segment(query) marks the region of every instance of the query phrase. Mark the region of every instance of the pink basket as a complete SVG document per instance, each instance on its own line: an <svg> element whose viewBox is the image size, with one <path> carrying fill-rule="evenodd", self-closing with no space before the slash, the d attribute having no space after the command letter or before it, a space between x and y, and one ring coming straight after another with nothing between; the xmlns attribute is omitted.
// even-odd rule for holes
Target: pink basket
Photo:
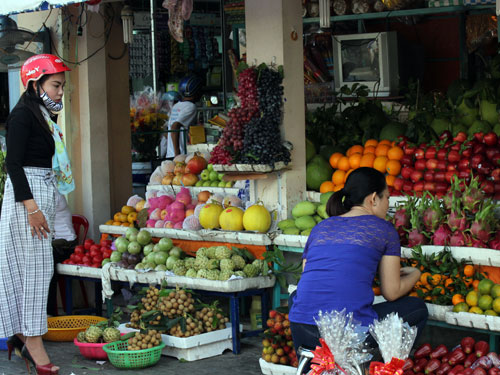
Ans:
<svg viewBox="0 0 500 375"><path fill-rule="evenodd" d="M82 343L77 341L77 338L74 339L74 344L79 348L80 352L84 357L88 359L103 360L108 360L108 356L106 352L101 348L105 345L109 343ZM126 335L122 331L121 336Z"/></svg>

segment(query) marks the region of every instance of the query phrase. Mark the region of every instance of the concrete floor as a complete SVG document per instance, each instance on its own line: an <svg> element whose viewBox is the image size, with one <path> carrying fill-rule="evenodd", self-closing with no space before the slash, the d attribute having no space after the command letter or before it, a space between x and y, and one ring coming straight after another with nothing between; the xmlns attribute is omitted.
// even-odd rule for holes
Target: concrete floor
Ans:
<svg viewBox="0 0 500 375"><path fill-rule="evenodd" d="M261 374L259 363L259 358L262 350L260 337L244 338L241 344L241 355L235 355L229 350L218 356L201 360L189 362L182 362L172 357L162 356L157 365L149 368L138 370L121 370L114 367L108 362L103 365L99 365L94 361L88 360L82 357L77 347L72 343L63 343L47 342L46 347L51 357L51 360L61 368L59 375L126 374L163 374L167 375L172 374L207 375L211 374L224 375L252 375ZM26 374L26 367L23 360L15 356L9 363L6 352L0 352L0 375L9 375Z"/></svg>

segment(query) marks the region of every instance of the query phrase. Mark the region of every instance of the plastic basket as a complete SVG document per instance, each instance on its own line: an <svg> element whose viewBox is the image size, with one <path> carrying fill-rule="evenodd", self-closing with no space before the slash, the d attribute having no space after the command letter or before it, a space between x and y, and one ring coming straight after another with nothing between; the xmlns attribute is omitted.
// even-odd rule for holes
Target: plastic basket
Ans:
<svg viewBox="0 0 500 375"><path fill-rule="evenodd" d="M82 343L74 339L74 344L79 348L80 352L84 357L88 359L101 360L107 360L108 358L107 353L103 350L103 346L108 343Z"/></svg>
<svg viewBox="0 0 500 375"><path fill-rule="evenodd" d="M0 338L0 350L5 350L9 349L7 347L7 342L8 338Z"/></svg>
<svg viewBox="0 0 500 375"><path fill-rule="evenodd" d="M51 341L57 341L70 342L74 340L79 332L85 331L90 326L99 322L106 320L106 318L96 316L76 315L70 316L52 317L47 319L48 327L48 332L43 337L44 340Z"/></svg>
<svg viewBox="0 0 500 375"><path fill-rule="evenodd" d="M112 365L118 368L130 369L139 368L143 368L155 365L160 359L162 351L165 345L162 341L159 345L149 349L138 350L132 351L128 351L128 341L118 341L116 342L108 343L102 349L108 354L108 358Z"/></svg>

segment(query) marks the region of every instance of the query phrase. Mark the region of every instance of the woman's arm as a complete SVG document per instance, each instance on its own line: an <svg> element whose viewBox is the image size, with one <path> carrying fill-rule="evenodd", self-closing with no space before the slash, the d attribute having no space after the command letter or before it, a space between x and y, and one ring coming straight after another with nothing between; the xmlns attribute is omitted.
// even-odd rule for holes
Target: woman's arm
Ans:
<svg viewBox="0 0 500 375"><path fill-rule="evenodd" d="M379 267L379 275L381 283L381 290L382 294L386 300L391 301L395 300L407 294L413 287L420 277L420 272L417 268L407 267L401 268L400 263L400 256L392 256L386 255L382 257Z"/></svg>

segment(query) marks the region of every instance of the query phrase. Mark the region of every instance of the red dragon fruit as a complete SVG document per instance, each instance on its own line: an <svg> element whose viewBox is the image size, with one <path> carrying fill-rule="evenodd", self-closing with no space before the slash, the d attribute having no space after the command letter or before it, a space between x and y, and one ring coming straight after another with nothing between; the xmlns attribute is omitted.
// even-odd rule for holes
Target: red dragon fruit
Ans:
<svg viewBox="0 0 500 375"><path fill-rule="evenodd" d="M414 247L420 245L424 245L428 243L428 240L424 233L417 229L418 228L413 228L408 234L408 246L410 247Z"/></svg>
<svg viewBox="0 0 500 375"><path fill-rule="evenodd" d="M492 239L488 244L488 248L498 250L500 250L500 240L496 239Z"/></svg>
<svg viewBox="0 0 500 375"><path fill-rule="evenodd" d="M422 200L424 207L427 206L423 212L423 216L422 218L424 226L427 231L432 232L437 229L442 220L443 212L440 201L436 198L429 194L431 199L427 200L425 196Z"/></svg>
<svg viewBox="0 0 500 375"><path fill-rule="evenodd" d="M450 238L450 246L457 246L462 247L466 245L466 242L467 240L463 232L458 231L454 231L456 232L453 232Z"/></svg>
<svg viewBox="0 0 500 375"><path fill-rule="evenodd" d="M434 245L445 246L449 244L451 235L452 233L449 227L445 224L441 224L438 228L434 233L432 237L432 242Z"/></svg>
<svg viewBox="0 0 500 375"><path fill-rule="evenodd" d="M422 200L418 207L415 205L409 206L410 217L410 221L411 229L408 230L408 246L412 247L420 245L424 245L428 243L428 239L425 234L423 230L422 217L422 210L425 206Z"/></svg>
<svg viewBox="0 0 500 375"><path fill-rule="evenodd" d="M448 224L452 231L462 231L467 229L468 225L467 220L463 211L451 211L449 215L448 216Z"/></svg>
<svg viewBox="0 0 500 375"><path fill-rule="evenodd" d="M479 183L477 178L473 178L470 184L466 188L462 197L463 206L467 210L472 213L478 212L480 205L484 198L484 194L479 187Z"/></svg>
<svg viewBox="0 0 500 375"><path fill-rule="evenodd" d="M395 228L398 229L402 227L403 228L407 228L409 224L409 217L408 217L406 208L400 208L395 212L393 220Z"/></svg>
<svg viewBox="0 0 500 375"><path fill-rule="evenodd" d="M472 238L470 245L471 247L478 248L486 248L488 247L486 243L478 239Z"/></svg>
<svg viewBox="0 0 500 375"><path fill-rule="evenodd" d="M487 201L489 202L484 203L481 209L476 213L475 218L472 224L471 223L470 231L474 239L480 240L481 242L485 243L489 241L492 232L491 228L491 224L495 220L493 211L495 206L491 201Z"/></svg>
<svg viewBox="0 0 500 375"><path fill-rule="evenodd" d="M460 199L462 195L462 193L460 189L458 181L459 181L456 175L452 182L450 188L447 192L443 197L443 203L444 207L448 210L451 210L452 208L453 203Z"/></svg>

